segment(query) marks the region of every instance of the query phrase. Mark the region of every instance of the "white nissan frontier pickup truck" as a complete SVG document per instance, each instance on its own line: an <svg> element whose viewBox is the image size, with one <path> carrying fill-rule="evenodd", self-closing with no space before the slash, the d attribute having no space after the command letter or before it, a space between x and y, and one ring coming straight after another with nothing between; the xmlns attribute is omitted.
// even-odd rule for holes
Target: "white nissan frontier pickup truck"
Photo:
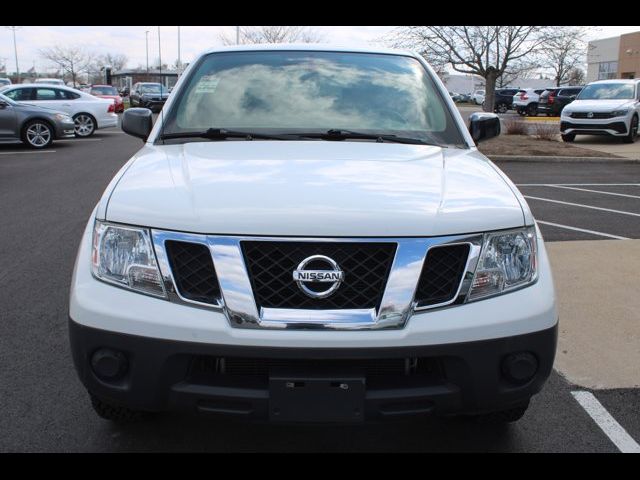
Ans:
<svg viewBox="0 0 640 480"><path fill-rule="evenodd" d="M406 51L314 45L255 45L219 48L202 53L185 71L155 122L149 109L129 108L122 117L122 130L145 141L143 146L116 174L90 217L80 243L70 292L69 331L75 367L97 414L112 421L131 421L152 412L184 411L286 423L348 423L437 415L505 422L518 421L551 372L556 348L558 318L551 272L543 240L528 205L513 183L476 148L477 143L500 134L500 122L495 114L476 112L466 126L442 82L421 56Z"/></svg>

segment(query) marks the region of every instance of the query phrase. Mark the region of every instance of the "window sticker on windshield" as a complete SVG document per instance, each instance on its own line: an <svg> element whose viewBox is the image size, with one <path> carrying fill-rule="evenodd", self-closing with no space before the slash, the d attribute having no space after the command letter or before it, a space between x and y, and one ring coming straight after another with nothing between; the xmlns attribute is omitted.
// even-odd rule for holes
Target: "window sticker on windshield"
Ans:
<svg viewBox="0 0 640 480"><path fill-rule="evenodd" d="M194 93L214 93L216 89L219 82L219 78L214 75L208 75L202 77L198 83L195 88Z"/></svg>

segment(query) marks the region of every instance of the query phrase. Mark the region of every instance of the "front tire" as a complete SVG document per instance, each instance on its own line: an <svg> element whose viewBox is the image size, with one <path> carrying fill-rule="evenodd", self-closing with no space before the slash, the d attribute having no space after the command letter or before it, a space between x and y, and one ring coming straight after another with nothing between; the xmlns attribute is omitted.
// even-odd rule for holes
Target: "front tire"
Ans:
<svg viewBox="0 0 640 480"><path fill-rule="evenodd" d="M125 407L115 405L105 401L90 393L91 403L93 408L97 415L104 419L111 421L115 423L124 424L137 422L143 420L149 416L148 412L144 412L130 409Z"/></svg>
<svg viewBox="0 0 640 480"><path fill-rule="evenodd" d="M574 142L576 135L573 133L569 134L563 134L561 135L563 142L565 142L569 143Z"/></svg>
<svg viewBox="0 0 640 480"><path fill-rule="evenodd" d="M639 121L638 116L634 116L631 121L628 135L623 138L624 142L629 144L634 143L638 135Z"/></svg>
<svg viewBox="0 0 640 480"><path fill-rule="evenodd" d="M75 133L76 137L82 138L86 138L91 136L95 133L96 127L96 121L94 117L88 114L84 113L80 113L73 117L75 125Z"/></svg>
<svg viewBox="0 0 640 480"><path fill-rule="evenodd" d="M516 422L522 418L528 409L529 404L529 400L521 404L511 408L489 413L469 416L469 418L476 423L484 425L502 425Z"/></svg>
<svg viewBox="0 0 640 480"><path fill-rule="evenodd" d="M501 113L502 114L507 113L508 109L508 105L504 103L501 103L497 105L496 110L497 113Z"/></svg>
<svg viewBox="0 0 640 480"><path fill-rule="evenodd" d="M530 104L527 108L527 112L526 112L528 116L534 117L538 116L538 111L537 104Z"/></svg>
<svg viewBox="0 0 640 480"><path fill-rule="evenodd" d="M23 128L22 135L22 141L29 147L35 149L41 149L49 147L53 143L54 133L53 129L47 122L40 120L34 120L27 122Z"/></svg>

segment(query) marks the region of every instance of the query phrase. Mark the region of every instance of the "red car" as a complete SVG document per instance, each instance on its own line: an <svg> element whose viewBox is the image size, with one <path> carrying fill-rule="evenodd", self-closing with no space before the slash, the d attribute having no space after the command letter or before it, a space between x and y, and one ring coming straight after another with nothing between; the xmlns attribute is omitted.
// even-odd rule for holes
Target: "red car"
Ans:
<svg viewBox="0 0 640 480"><path fill-rule="evenodd" d="M114 99L115 111L117 113L122 113L124 110L124 105L122 97L119 94L116 88L110 85L92 85L89 92L92 95L101 98Z"/></svg>

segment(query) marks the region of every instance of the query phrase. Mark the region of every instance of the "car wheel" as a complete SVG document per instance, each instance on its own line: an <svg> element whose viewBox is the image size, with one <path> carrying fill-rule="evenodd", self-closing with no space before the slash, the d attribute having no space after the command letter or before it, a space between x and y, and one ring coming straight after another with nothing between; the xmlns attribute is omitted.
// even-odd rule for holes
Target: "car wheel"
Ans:
<svg viewBox="0 0 640 480"><path fill-rule="evenodd" d="M632 118L628 135L624 137L624 142L627 143L634 143L638 135L639 121L638 116L633 115L635 116Z"/></svg>
<svg viewBox="0 0 640 480"><path fill-rule="evenodd" d="M504 103L499 103L496 108L497 112L502 114L507 113L508 109L508 105Z"/></svg>
<svg viewBox="0 0 640 480"><path fill-rule="evenodd" d="M75 124L75 133L76 137L85 138L91 136L95 132L96 128L96 124L95 120L91 115L84 113L80 113L73 117Z"/></svg>
<svg viewBox="0 0 640 480"><path fill-rule="evenodd" d="M563 134L561 135L563 142L567 142L570 143L574 141L576 136L576 134L572 133L570 134Z"/></svg>
<svg viewBox="0 0 640 480"><path fill-rule="evenodd" d="M515 422L521 419L527 411L529 404L529 400L527 402L512 408L495 412L473 416L472 419L481 424L491 424L496 425Z"/></svg>
<svg viewBox="0 0 640 480"><path fill-rule="evenodd" d="M40 120L32 120L24 126L22 134L22 141L31 148L38 149L46 148L52 144L54 135L52 127L47 123Z"/></svg>
<svg viewBox="0 0 640 480"><path fill-rule="evenodd" d="M538 114L537 104L530 104L527 108L527 112L526 112L528 116L537 116Z"/></svg>
<svg viewBox="0 0 640 480"><path fill-rule="evenodd" d="M150 415L146 412L144 412L130 409L125 407L114 405L103 400L92 394L90 394L91 402L93 408L97 415L104 419L117 423L123 424L136 422L144 419Z"/></svg>

